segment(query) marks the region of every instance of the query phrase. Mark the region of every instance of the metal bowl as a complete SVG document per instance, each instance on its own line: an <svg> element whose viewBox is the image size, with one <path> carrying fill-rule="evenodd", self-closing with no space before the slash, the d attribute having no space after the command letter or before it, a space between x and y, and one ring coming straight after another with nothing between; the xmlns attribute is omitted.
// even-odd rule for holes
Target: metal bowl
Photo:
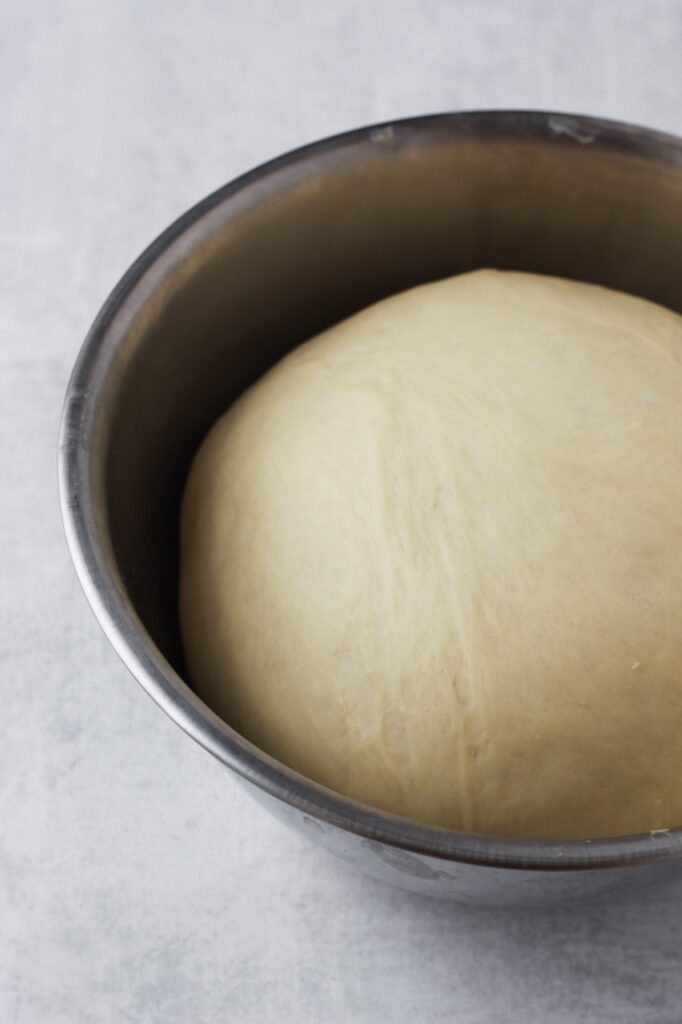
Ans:
<svg viewBox="0 0 682 1024"><path fill-rule="evenodd" d="M482 266L522 269L590 281L629 291L682 311L682 140L640 128L589 118L537 112L482 112L425 117L369 127L320 142L275 160L217 191L180 218L143 253L112 292L84 343L66 395L60 447L61 496L66 532L79 577L97 617L118 654L149 694L177 724L232 770L270 810L367 872L430 895L497 905L579 901L682 874L682 829L606 840L554 842L508 840L429 827L354 802L303 777L250 744L208 709L186 682L177 620L178 504L192 455L212 422L246 386L295 345L371 302L416 284Z"/></svg>

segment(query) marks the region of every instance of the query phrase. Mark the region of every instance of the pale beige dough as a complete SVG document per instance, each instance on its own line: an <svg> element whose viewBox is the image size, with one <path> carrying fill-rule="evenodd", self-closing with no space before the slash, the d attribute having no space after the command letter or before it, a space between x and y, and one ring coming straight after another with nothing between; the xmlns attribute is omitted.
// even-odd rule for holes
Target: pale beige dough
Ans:
<svg viewBox="0 0 682 1024"><path fill-rule="evenodd" d="M682 317L638 298L581 283L511 272L479 271L408 291L375 305L296 349L244 395L213 428L193 464L183 503L180 608L190 678L208 704L254 743L307 776L369 804L437 825L499 835L533 838L598 837L682 825Z"/></svg>

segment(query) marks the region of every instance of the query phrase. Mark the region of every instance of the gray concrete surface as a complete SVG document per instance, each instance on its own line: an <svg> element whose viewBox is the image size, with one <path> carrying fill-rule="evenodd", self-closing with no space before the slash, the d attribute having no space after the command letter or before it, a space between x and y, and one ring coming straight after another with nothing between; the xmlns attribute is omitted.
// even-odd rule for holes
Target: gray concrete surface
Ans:
<svg viewBox="0 0 682 1024"><path fill-rule="evenodd" d="M0 1024L168 1024L413 1021L500 1024L591 1021L677 1024L682 1018L682 884L623 905L538 914L480 911L423 901L356 876L265 815L220 768L156 709L125 671L100 634L70 568L57 511L55 456L60 404L70 368L90 320L120 273L154 235L200 196L260 161L308 140L368 121L442 109L529 106L596 113L682 132L682 4L676 0L520 0L337 0L244 0L189 2L134 0L0 0L0 658Z"/></svg>

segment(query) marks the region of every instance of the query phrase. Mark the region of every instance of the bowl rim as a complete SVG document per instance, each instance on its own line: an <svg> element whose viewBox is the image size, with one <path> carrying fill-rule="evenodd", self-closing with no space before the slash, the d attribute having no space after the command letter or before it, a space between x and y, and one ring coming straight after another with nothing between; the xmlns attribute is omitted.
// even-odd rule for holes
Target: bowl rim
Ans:
<svg viewBox="0 0 682 1024"><path fill-rule="evenodd" d="M449 140L484 136L533 139L569 147L591 145L682 167L682 138L621 122L568 113L528 110L486 110L435 114L388 121L337 134L293 150L243 174L199 201L161 233L130 266L103 304L81 348L66 391L59 438L59 489L62 515L68 546L82 587L98 621L116 652L147 693L182 729L219 760L266 793L318 821L392 847L443 860L505 868L545 871L587 870L650 864L682 857L682 827L619 837L561 841L510 839L428 826L360 803L308 779L261 751L214 714L173 669L144 628L122 584L106 527L96 513L93 485L95 467L91 458L99 397L108 383L114 357L130 325L167 275L176 268L197 241L202 241L239 213L326 165L375 154L382 149L443 135Z"/></svg>

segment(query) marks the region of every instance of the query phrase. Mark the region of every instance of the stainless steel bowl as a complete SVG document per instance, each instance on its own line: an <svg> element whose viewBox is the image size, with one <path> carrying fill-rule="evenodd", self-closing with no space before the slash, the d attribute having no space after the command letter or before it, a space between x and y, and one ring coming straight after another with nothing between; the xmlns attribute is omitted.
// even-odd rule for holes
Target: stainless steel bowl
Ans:
<svg viewBox="0 0 682 1024"><path fill-rule="evenodd" d="M409 286L480 266L521 269L592 281L645 296L682 312L682 140L640 128L589 118L537 112L483 112L426 117L370 127L325 140L275 160L217 191L179 219L143 253L112 292L85 341L67 392L60 448L61 495L66 532L76 568L98 620L128 668L166 713L241 779L268 808L330 850L372 874L429 895L497 905L579 901L682 874L682 830L595 841L531 842L501 839L428 827L356 803L298 775L243 739L204 705L185 680L176 605L179 500L191 457L211 423L243 389L291 347L371 302Z"/></svg>

